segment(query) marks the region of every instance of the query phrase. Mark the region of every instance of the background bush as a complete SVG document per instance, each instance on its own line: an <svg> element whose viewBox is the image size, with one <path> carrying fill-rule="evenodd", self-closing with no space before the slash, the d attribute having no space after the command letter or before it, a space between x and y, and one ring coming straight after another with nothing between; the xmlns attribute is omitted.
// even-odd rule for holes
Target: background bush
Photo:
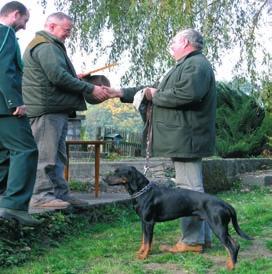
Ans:
<svg viewBox="0 0 272 274"><path fill-rule="evenodd" d="M218 83L217 88L217 96L218 100L217 105L217 112L216 123L217 139L216 146L217 154L222 157L246 157L264 155L271 155L272 148L271 144L272 128L272 115L258 102L253 93L248 94L238 88L234 89L229 85L222 83Z"/></svg>

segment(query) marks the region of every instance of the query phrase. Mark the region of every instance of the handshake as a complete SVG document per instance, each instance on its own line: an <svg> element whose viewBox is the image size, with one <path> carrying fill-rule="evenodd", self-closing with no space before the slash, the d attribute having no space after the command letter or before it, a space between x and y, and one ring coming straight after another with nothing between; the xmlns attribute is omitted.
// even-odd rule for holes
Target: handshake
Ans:
<svg viewBox="0 0 272 274"><path fill-rule="evenodd" d="M94 88L90 91L84 91L83 95L87 103L92 104L97 104L102 102L111 98L116 98L121 97L121 93L116 90L111 88L110 85L110 81L103 75L78 75L78 78L86 82L90 83L94 85Z"/></svg>
<svg viewBox="0 0 272 274"><path fill-rule="evenodd" d="M122 98L123 96L123 90L121 89L113 88L106 86L102 86L104 85L100 86L95 86L91 95L92 95L92 98L98 103L99 103L112 98ZM143 89L143 93L145 97L148 101L152 101L152 97L154 96L157 91L157 89L151 87L147 87ZM87 102L88 102L86 98L85 98Z"/></svg>
<svg viewBox="0 0 272 274"><path fill-rule="evenodd" d="M105 101L112 98L122 98L124 94L122 89L113 88L106 86L101 85L103 86L94 86L94 88L92 92L84 93L84 97L87 102L91 104L97 104ZM157 89L149 87L147 87L143 89L143 93L145 97L148 101L152 101L152 97L156 94Z"/></svg>
<svg viewBox="0 0 272 274"><path fill-rule="evenodd" d="M84 81L91 83L95 86L94 87L92 91L84 92L84 97L87 102L91 104L97 104L105 101L112 98L122 98L124 94L123 95L123 90L120 88L114 88L110 87L110 81L103 75L90 75L83 77L78 77L80 78ZM145 96L147 100L151 101L153 97L157 90L157 89L149 87L147 87L143 89L144 96Z"/></svg>
<svg viewBox="0 0 272 274"><path fill-rule="evenodd" d="M110 86L110 82L106 76L102 75L83 75L78 75L78 78L94 85L94 87L92 91L87 91L83 93L83 95L87 103L92 104L98 104L112 98L122 98L124 94L122 89L120 88L113 88ZM145 87L142 91L144 95L147 100L152 101L152 97L153 97L157 90L157 89L149 87Z"/></svg>
<svg viewBox="0 0 272 274"><path fill-rule="evenodd" d="M106 86L101 85L103 86L94 85L94 87L92 91L84 92L83 94L86 101L87 102L91 104L97 104L105 101L112 98L121 98L123 95L123 93L121 89L116 89Z"/></svg>

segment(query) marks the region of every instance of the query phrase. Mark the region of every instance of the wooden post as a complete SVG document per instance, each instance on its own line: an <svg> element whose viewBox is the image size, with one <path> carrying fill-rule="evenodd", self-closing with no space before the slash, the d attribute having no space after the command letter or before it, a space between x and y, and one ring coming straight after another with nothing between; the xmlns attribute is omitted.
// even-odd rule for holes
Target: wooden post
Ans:
<svg viewBox="0 0 272 274"><path fill-rule="evenodd" d="M100 144L95 144L95 197L98 197L99 189L99 182L100 166Z"/></svg>
<svg viewBox="0 0 272 274"><path fill-rule="evenodd" d="M95 147L95 196L97 199L99 192L99 182L100 164L100 145L106 144L104 143L106 142L97 140L91 141L72 140L68 140L70 141L66 141L67 157L67 164L65 168L64 175L66 180L68 181L69 177L69 145L77 144L90 145L94 145Z"/></svg>

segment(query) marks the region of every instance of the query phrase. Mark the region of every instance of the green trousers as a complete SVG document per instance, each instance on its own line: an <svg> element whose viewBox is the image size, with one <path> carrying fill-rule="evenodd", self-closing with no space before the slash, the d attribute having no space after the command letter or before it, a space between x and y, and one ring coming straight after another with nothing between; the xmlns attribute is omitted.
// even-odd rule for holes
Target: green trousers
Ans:
<svg viewBox="0 0 272 274"><path fill-rule="evenodd" d="M7 182L8 176L9 156L9 151L5 150L0 150L0 194L4 193L6 189Z"/></svg>
<svg viewBox="0 0 272 274"><path fill-rule="evenodd" d="M35 183L38 157L38 150L32 134L28 119L24 117L19 118L14 116L6 116L0 115L0 189L5 192L0 197L0 208L7 208L27 211L30 199L32 195L34 184Z"/></svg>

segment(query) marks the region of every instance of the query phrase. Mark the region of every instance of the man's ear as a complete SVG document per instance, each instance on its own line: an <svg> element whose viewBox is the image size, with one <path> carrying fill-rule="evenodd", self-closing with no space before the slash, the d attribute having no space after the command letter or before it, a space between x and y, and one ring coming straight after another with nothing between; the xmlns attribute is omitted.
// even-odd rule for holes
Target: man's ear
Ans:
<svg viewBox="0 0 272 274"><path fill-rule="evenodd" d="M17 19L21 16L20 12L17 10L13 11L13 12L9 14L10 18L12 18L12 19L15 23L16 19Z"/></svg>
<svg viewBox="0 0 272 274"><path fill-rule="evenodd" d="M189 40L186 38L184 38L184 48L186 48L189 44Z"/></svg>
<svg viewBox="0 0 272 274"><path fill-rule="evenodd" d="M55 23L51 22L49 22L48 25L50 29L53 29L55 25Z"/></svg>

